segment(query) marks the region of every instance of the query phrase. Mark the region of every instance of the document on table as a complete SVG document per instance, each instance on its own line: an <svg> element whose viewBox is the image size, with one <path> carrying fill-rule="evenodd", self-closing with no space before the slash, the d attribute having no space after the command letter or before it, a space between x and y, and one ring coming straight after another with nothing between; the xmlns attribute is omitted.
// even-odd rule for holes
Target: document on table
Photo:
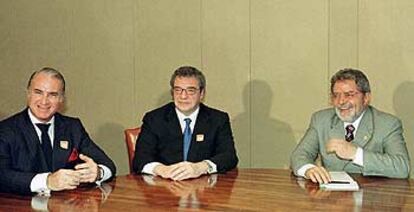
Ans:
<svg viewBox="0 0 414 212"><path fill-rule="evenodd" d="M359 190L359 186L357 182L349 175L346 172L340 171L336 172L329 172L331 176L331 182L329 183L324 184L320 184L320 188L324 190L337 191L357 191Z"/></svg>

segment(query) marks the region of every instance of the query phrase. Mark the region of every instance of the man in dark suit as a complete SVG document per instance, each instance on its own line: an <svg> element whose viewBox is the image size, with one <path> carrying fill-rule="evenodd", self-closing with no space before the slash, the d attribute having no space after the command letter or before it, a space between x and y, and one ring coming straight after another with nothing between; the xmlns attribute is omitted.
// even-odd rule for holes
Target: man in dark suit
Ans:
<svg viewBox="0 0 414 212"><path fill-rule="evenodd" d="M204 75L194 67L185 66L177 69L172 76L170 81L171 89L171 93L174 102L165 105L148 113L144 116L140 134L137 140L133 167L136 172L156 175L175 180L181 180L198 177L204 174L209 174L217 172L223 172L235 168L238 162L228 115L227 113L214 109L208 107L201 102L205 94L206 82Z"/></svg>
<svg viewBox="0 0 414 212"><path fill-rule="evenodd" d="M32 192L41 193L48 193L61 190L75 189L82 183L100 183L112 178L116 171L114 163L90 138L81 123L79 119L61 115L57 112L64 103L65 83L63 76L57 70L50 68L44 68L33 73L29 80L27 88L27 108L11 117L0 122L0 191L13 193L28 194Z"/></svg>

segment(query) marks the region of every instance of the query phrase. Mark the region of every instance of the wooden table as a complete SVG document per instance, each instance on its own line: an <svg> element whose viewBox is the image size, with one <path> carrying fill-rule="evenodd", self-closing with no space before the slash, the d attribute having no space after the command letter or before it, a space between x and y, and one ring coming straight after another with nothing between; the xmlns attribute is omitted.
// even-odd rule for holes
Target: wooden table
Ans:
<svg viewBox="0 0 414 212"><path fill-rule="evenodd" d="M323 210L333 211L414 211L414 195L413 180L401 180L376 177L364 177L353 175L358 182L361 188L359 192L320 191L318 185L293 177L289 170L266 169L239 169L220 175L204 176L198 179L176 182L155 177L137 175L119 176L113 181L99 188L92 186L86 186L72 191L56 192L50 197L42 197L20 196L0 193L0 211L26 211L43 204L53 211L74 211L78 210L93 211L171 211L184 210L193 211L198 210L221 211L319 211Z"/></svg>

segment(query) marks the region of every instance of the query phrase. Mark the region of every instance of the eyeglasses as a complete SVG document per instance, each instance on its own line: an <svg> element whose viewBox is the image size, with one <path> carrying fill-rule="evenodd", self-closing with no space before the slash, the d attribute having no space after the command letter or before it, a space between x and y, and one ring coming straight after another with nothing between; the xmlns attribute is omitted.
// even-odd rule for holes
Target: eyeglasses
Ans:
<svg viewBox="0 0 414 212"><path fill-rule="evenodd" d="M193 87L184 88L178 87L174 87L173 90L174 94L179 95L180 95L184 92L182 91L185 91L187 95L192 95L196 94L197 91L201 89Z"/></svg>
<svg viewBox="0 0 414 212"><path fill-rule="evenodd" d="M362 93L358 91L349 91L351 92L337 93L333 93L331 94L332 98L337 99L342 98L340 97L344 97L346 99L351 99L355 97L357 95Z"/></svg>

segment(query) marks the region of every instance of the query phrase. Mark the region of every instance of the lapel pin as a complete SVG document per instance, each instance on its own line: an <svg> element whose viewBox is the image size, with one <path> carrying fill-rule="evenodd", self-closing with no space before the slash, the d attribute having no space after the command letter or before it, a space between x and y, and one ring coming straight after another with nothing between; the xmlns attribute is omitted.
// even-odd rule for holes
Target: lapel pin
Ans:
<svg viewBox="0 0 414 212"><path fill-rule="evenodd" d="M64 140L62 141L60 141L60 147L63 149L68 149L69 145L69 142Z"/></svg>
<svg viewBox="0 0 414 212"><path fill-rule="evenodd" d="M204 141L204 134L197 134L196 136L196 140L197 142L201 142Z"/></svg>

